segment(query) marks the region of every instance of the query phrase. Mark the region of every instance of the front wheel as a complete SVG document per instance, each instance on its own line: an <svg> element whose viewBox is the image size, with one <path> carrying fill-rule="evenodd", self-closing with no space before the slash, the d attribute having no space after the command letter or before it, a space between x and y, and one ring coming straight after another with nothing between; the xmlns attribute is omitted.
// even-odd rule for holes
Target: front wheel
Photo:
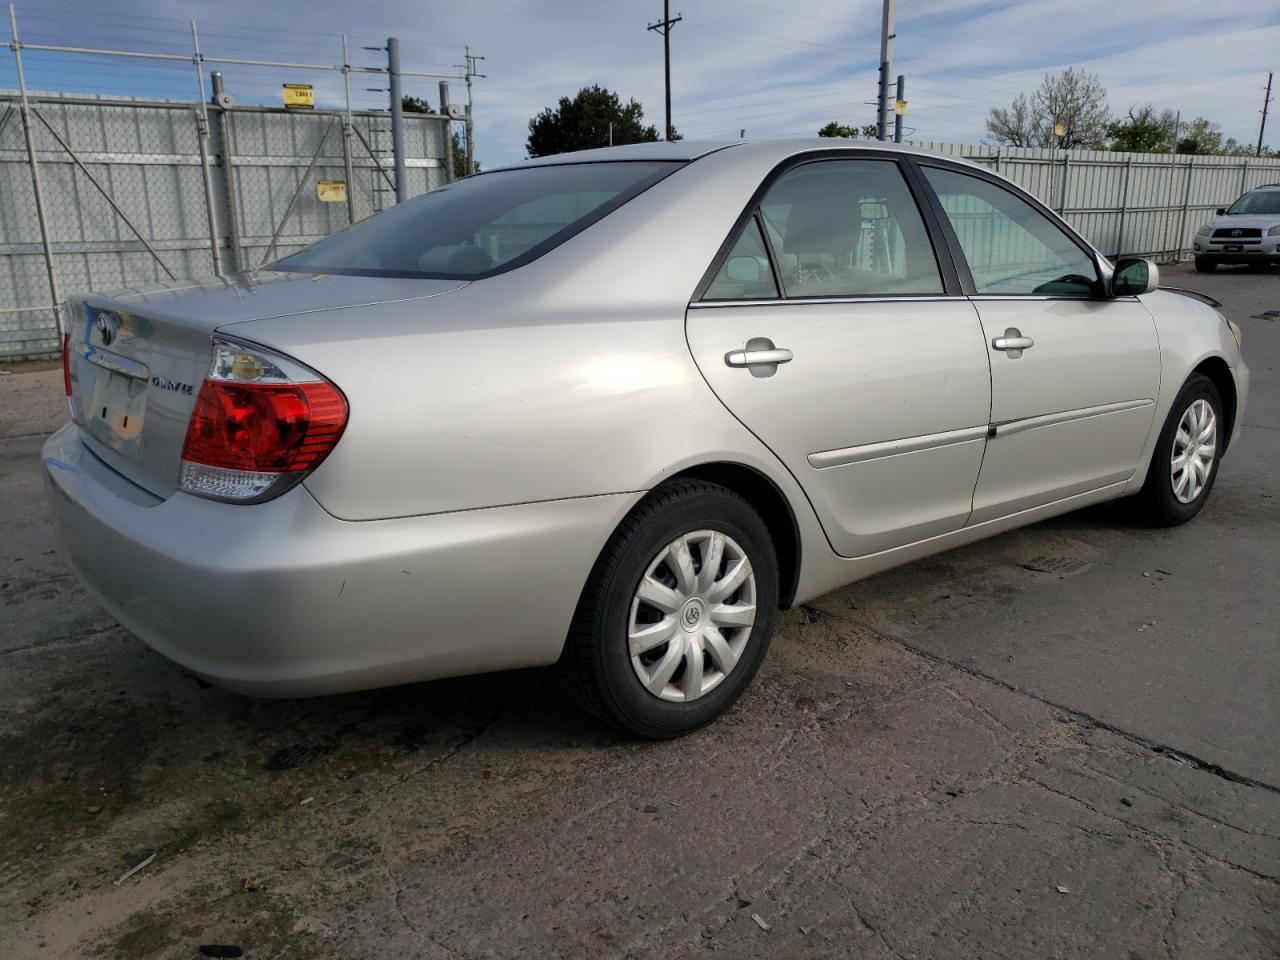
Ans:
<svg viewBox="0 0 1280 960"><path fill-rule="evenodd" d="M1172 406L1157 441L1144 485L1135 498L1146 519L1158 525L1176 525L1191 519L1201 510L1213 485L1226 435L1220 395L1211 378L1197 373L1188 378Z"/></svg>
<svg viewBox="0 0 1280 960"><path fill-rule="evenodd" d="M1194 265L1197 272L1202 272L1206 273L1215 271L1217 266L1216 262L1204 257L1194 257Z"/></svg>
<svg viewBox="0 0 1280 960"><path fill-rule="evenodd" d="M656 489L631 511L611 537L584 588L558 669L568 690L587 711L634 736L655 739L673 738L706 725L730 707L747 688L766 654L776 617L779 578L776 554L764 522L747 501L725 487L697 480L676 480Z"/></svg>

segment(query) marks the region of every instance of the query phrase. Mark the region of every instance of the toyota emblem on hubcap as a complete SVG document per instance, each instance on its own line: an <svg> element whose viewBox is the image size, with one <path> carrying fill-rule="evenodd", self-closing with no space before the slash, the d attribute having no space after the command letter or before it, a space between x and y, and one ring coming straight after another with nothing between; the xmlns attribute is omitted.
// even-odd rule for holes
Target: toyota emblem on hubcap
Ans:
<svg viewBox="0 0 1280 960"><path fill-rule="evenodd" d="M686 629L691 630L697 627L703 615L703 607L700 601L695 599L690 601L685 607L681 616Z"/></svg>
<svg viewBox="0 0 1280 960"><path fill-rule="evenodd" d="M100 341L104 346L108 346L114 341L117 331L117 322L113 315L101 311L97 316L95 322L95 327L98 332Z"/></svg>

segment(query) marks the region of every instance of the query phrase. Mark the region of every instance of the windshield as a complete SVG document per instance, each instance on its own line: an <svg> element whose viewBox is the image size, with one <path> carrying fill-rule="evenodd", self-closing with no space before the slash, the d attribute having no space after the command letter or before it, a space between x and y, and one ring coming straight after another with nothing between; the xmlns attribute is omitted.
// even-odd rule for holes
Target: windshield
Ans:
<svg viewBox="0 0 1280 960"><path fill-rule="evenodd" d="M302 273L421 278L475 279L520 266L542 255L662 179L682 164L675 162L614 161L515 168L470 177L428 193L354 225L272 265L270 269Z"/></svg>
<svg viewBox="0 0 1280 960"><path fill-rule="evenodd" d="M1225 212L1229 215L1280 214L1280 190L1267 190L1248 193L1241 197Z"/></svg>

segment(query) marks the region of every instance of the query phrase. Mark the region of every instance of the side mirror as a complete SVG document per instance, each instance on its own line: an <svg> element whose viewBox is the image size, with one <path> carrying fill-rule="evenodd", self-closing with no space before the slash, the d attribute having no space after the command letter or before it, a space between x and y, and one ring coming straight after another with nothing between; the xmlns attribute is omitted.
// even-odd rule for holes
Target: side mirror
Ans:
<svg viewBox="0 0 1280 960"><path fill-rule="evenodd" d="M758 283L761 279L761 265L758 258L750 256L737 256L729 258L727 265L727 275L730 280L745 283Z"/></svg>
<svg viewBox="0 0 1280 960"><path fill-rule="evenodd" d="M1226 208L1219 207L1215 210L1216 215L1222 215L1226 213Z"/></svg>
<svg viewBox="0 0 1280 960"><path fill-rule="evenodd" d="M1131 296L1148 293L1157 289L1159 285L1159 271L1156 264L1147 259L1127 258L1118 261L1111 279L1111 291L1113 296Z"/></svg>

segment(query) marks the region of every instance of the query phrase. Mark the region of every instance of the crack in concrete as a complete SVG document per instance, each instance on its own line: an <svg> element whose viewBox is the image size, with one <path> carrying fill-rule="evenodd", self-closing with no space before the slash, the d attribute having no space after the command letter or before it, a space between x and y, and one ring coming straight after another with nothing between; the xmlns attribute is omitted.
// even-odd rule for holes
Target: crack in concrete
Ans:
<svg viewBox="0 0 1280 960"><path fill-rule="evenodd" d="M24 652L39 651L52 647L63 646L69 646L79 643L90 642L103 634L122 629L118 624L113 623L108 625L62 636L32 642L21 646L0 650L0 657L5 657Z"/></svg>
<svg viewBox="0 0 1280 960"><path fill-rule="evenodd" d="M1238 870L1258 880L1271 884L1280 884L1280 875L1270 875L1227 859L1197 846L1182 838L1167 837L1139 824L1128 821L1102 810L1085 800L1027 775L1020 781L1026 785L1038 787L1054 795L1081 806L1095 815L1120 825L1153 844L1163 853L1165 846L1175 845L1184 847L1206 860L1234 870Z"/></svg>
<svg viewBox="0 0 1280 960"><path fill-rule="evenodd" d="M1111 781L1134 793L1140 793L1174 809L1205 820L1246 836L1273 840L1280 839L1280 836L1239 826L1200 810L1189 807L1141 786L1121 779L1105 771L1100 770L1087 763L1082 761L1081 766L1093 774Z"/></svg>
<svg viewBox="0 0 1280 960"><path fill-rule="evenodd" d="M881 639L897 644L914 654L935 663L944 665L1001 687L1011 692L1027 697L1068 715L1079 722L1114 734L1177 762L1181 762L1227 781L1264 790L1280 795L1280 786L1275 785L1226 768L1218 764L1127 730L1073 707L1057 702L977 669L933 653L900 637L877 631Z"/></svg>

